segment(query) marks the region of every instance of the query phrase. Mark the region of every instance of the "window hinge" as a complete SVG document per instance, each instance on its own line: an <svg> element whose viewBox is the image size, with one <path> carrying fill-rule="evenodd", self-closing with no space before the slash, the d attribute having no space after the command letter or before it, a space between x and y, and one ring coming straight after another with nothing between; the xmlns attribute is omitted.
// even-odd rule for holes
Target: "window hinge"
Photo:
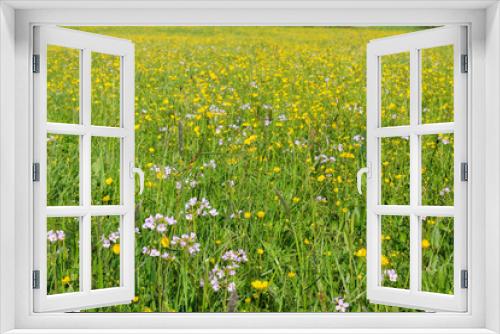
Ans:
<svg viewBox="0 0 500 334"><path fill-rule="evenodd" d="M33 181L36 182L40 181L40 164L38 163L33 163L32 176Z"/></svg>
<svg viewBox="0 0 500 334"><path fill-rule="evenodd" d="M39 73L40 71L40 55L38 55L34 54L32 60L32 69L33 73Z"/></svg>
<svg viewBox="0 0 500 334"><path fill-rule="evenodd" d="M38 270L33 270L32 285L33 289L40 289L40 271Z"/></svg>
<svg viewBox="0 0 500 334"><path fill-rule="evenodd" d="M461 273L461 288L466 289L468 288L468 270L462 270Z"/></svg>
<svg viewBox="0 0 500 334"><path fill-rule="evenodd" d="M461 72L464 73L468 73L468 55L465 54L461 56Z"/></svg>
<svg viewBox="0 0 500 334"><path fill-rule="evenodd" d="M466 162L462 162L461 165L461 181L468 181L468 163Z"/></svg>

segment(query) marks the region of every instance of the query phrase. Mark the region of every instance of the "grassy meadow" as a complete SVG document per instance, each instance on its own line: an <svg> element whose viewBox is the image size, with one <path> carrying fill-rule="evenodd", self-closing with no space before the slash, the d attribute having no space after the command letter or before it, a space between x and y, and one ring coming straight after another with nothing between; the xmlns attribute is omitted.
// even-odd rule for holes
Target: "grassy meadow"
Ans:
<svg viewBox="0 0 500 334"><path fill-rule="evenodd" d="M410 28L256 27L86 27L81 30L129 39L136 44L136 92L135 105L136 165L146 171L145 192L136 198L136 296L130 305L115 306L92 311L126 312L384 312L404 309L372 304L366 299L366 198L356 191L356 172L366 164L366 46L369 40L416 30ZM422 290L453 294L453 218L422 217ZM49 218L48 223L48 294L79 291L79 221L75 218ZM79 123L79 51L50 46L48 64L48 122ZM453 67L448 46L422 52L422 123L453 121ZM422 136L422 204L453 205L453 136L449 134ZM79 137L48 134L48 205L75 205L79 204ZM92 289L119 286L119 217L92 217ZM92 125L119 126L119 59L112 56L92 54ZM409 288L409 217L382 217L382 285ZM382 126L409 124L409 55L401 54L382 58ZM119 166L120 144L118 138L92 138L92 205L120 204ZM382 204L409 204L409 138L382 138Z"/></svg>

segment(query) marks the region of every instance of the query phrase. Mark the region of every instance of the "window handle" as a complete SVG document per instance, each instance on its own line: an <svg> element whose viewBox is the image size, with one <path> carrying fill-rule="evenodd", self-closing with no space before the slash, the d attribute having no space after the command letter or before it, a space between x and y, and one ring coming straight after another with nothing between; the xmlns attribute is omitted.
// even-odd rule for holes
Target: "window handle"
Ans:
<svg viewBox="0 0 500 334"><path fill-rule="evenodd" d="M371 176L370 163L368 163L368 167L364 167L358 170L357 175L357 189L359 194L362 194L362 175L366 173L368 178Z"/></svg>
<svg viewBox="0 0 500 334"><path fill-rule="evenodd" d="M139 176L139 183L140 187L139 194L140 196L143 192L144 188L144 173L142 170L142 169L135 167L133 162L130 162L130 176L133 180L135 174L138 174Z"/></svg>

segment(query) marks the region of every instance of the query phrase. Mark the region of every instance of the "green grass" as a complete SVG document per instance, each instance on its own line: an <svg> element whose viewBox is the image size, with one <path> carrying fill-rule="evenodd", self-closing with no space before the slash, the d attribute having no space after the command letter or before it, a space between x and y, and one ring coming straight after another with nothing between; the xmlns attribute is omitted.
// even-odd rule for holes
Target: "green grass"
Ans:
<svg viewBox="0 0 500 334"><path fill-rule="evenodd" d="M131 39L136 45L136 164L146 171L146 188L142 196L136 196L136 297L131 304L94 310L111 312L334 312L339 296L351 305L347 311L406 311L399 308L370 304L366 297L366 198L356 193L356 171L366 165L366 45L369 40L416 30L411 28L236 27L88 27L81 30ZM449 293L453 291L453 220L426 218L423 223L423 286L426 291ZM424 202L436 205L453 205L453 137L448 134L422 137L422 185ZM78 59L72 51L54 47L49 54L48 121L76 122L78 118ZM426 122L453 121L452 70L448 47L423 52L423 118ZM73 138L51 135L48 145L49 164L48 187L49 205L78 204L78 147ZM393 204L409 204L409 141L405 138L383 140L382 202ZM118 89L116 59L94 55L92 78L92 118L95 125L116 125ZM383 61L383 124L408 124L409 89L405 86L410 68L405 55ZM119 240L109 241L112 233L117 231L116 218L104 217L94 221L92 241L93 260L92 265L93 288L117 286ZM95 204L119 204L118 145L106 139L94 139L92 158L92 199ZM49 229L66 229L67 238L49 243L49 293L78 291L78 244L67 242L72 231L63 220ZM398 277L394 283L385 275L383 285L409 287L408 221L406 217L384 218L383 236L384 270L396 269ZM157 214L175 218L176 224L157 232L161 219L155 219L155 230L142 227L146 219ZM227 251L241 249L247 254L234 269L235 261L222 258ZM173 237L193 232L197 235L183 247ZM212 216L207 208L195 212L204 197L219 214ZM217 280L219 291L214 291L211 281L216 270L222 277ZM190 198L198 198L195 209L185 208ZM198 243L200 252L188 253L193 244ZM155 255L169 253L167 259ZM192 220L185 218L194 211Z"/></svg>

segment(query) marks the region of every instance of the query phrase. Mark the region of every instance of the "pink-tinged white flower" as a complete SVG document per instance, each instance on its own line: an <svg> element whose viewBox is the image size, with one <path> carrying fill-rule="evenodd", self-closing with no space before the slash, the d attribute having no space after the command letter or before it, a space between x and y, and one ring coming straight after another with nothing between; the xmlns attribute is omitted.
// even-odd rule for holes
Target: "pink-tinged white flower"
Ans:
<svg viewBox="0 0 500 334"><path fill-rule="evenodd" d="M111 244L110 240L109 239L103 238L102 241L102 246L105 248L109 248Z"/></svg>
<svg viewBox="0 0 500 334"><path fill-rule="evenodd" d="M213 290L216 292L220 290L220 288L219 281L216 279L212 279L210 282L211 285Z"/></svg>
<svg viewBox="0 0 500 334"><path fill-rule="evenodd" d="M181 235L180 237L175 235L172 238L171 242L171 246L177 246L182 249L186 250L192 256L200 252L200 244L196 242L197 238L196 234L193 232L190 233Z"/></svg>
<svg viewBox="0 0 500 334"><path fill-rule="evenodd" d="M221 257L222 260L236 264L239 263L244 263L248 261L248 259L245 251L241 249L237 251L230 250L224 253Z"/></svg>
<svg viewBox="0 0 500 334"><path fill-rule="evenodd" d="M194 198L190 198L186 204L185 207L187 209L191 207L195 206L198 201L196 197L192 197Z"/></svg>
<svg viewBox="0 0 500 334"><path fill-rule="evenodd" d="M234 282L230 282L227 287L227 291L229 292L233 292L236 291L236 284Z"/></svg>
<svg viewBox="0 0 500 334"><path fill-rule="evenodd" d="M321 155L315 156L314 160L320 164L332 163L336 161L335 157L331 156L330 157L324 154L319 154ZM342 149L343 149L342 146L338 146Z"/></svg>
<svg viewBox="0 0 500 334"><path fill-rule="evenodd" d="M449 193L451 192L449 191L451 191L449 187L446 187L444 188L439 192L440 196L444 196Z"/></svg>
<svg viewBox="0 0 500 334"><path fill-rule="evenodd" d="M165 178L168 178L172 173L173 171L174 173L175 169L169 166L167 166L164 168L164 172Z"/></svg>
<svg viewBox="0 0 500 334"><path fill-rule="evenodd" d="M52 243L56 242L58 240L57 235L53 230L49 230L47 233L47 237L48 241L50 241Z"/></svg>
<svg viewBox="0 0 500 334"><path fill-rule="evenodd" d="M185 205L185 220L192 221L196 217L203 217L210 216L214 217L218 215L218 211L210 206L210 202L206 198L202 198L199 200L195 197L189 200Z"/></svg>
<svg viewBox="0 0 500 334"><path fill-rule="evenodd" d="M388 269L384 271L385 277L386 275L391 282L396 282L398 278L398 275L395 269Z"/></svg>
<svg viewBox="0 0 500 334"><path fill-rule="evenodd" d="M172 226L170 225L175 225L177 222L174 217L167 217L169 216L165 217L165 221L168 225Z"/></svg>
<svg viewBox="0 0 500 334"><path fill-rule="evenodd" d="M162 259L167 260L174 260L176 258L175 255L173 255L167 252L164 252L161 256Z"/></svg>
<svg viewBox="0 0 500 334"><path fill-rule="evenodd" d="M120 236L120 235L119 231L115 231L117 232L112 232L108 237L108 238L111 242L116 243L118 240Z"/></svg>
<svg viewBox="0 0 500 334"><path fill-rule="evenodd" d="M149 256L153 257L157 257L160 256L161 252L160 254L160 251L154 248L150 250L149 255Z"/></svg>
<svg viewBox="0 0 500 334"><path fill-rule="evenodd" d="M182 183L178 181L175 183L175 186L177 190L181 190L182 188Z"/></svg>
<svg viewBox="0 0 500 334"><path fill-rule="evenodd" d="M57 238L58 240L63 241L65 238L65 232L61 230L57 230L56 232Z"/></svg>
<svg viewBox="0 0 500 334"><path fill-rule="evenodd" d="M203 166L205 168L216 169L216 164L214 160L210 160L208 163L204 163Z"/></svg>
<svg viewBox="0 0 500 334"><path fill-rule="evenodd" d="M345 302L344 299L339 297L340 298L336 298L336 304L337 304L335 308L337 312L346 312L349 307L349 303Z"/></svg>
<svg viewBox="0 0 500 334"><path fill-rule="evenodd" d="M146 218L144 224L141 226L145 229L149 229L154 230L155 226L155 221L153 217L152 216L148 216L150 217Z"/></svg>
<svg viewBox="0 0 500 334"><path fill-rule="evenodd" d="M144 246L142 249L142 254L147 255L150 253L150 249L148 247Z"/></svg>
<svg viewBox="0 0 500 334"><path fill-rule="evenodd" d="M222 260L228 262L227 264L220 267L219 264L216 264L209 274L209 278L211 283L212 289L216 292L223 288L227 289L228 292L236 291L236 286L234 282L228 280L236 275L236 271L239 267L239 263L247 262L247 258L246 253L240 249L237 251L230 250L224 253L221 257Z"/></svg>
<svg viewBox="0 0 500 334"><path fill-rule="evenodd" d="M166 225L162 223L160 223L156 228L157 231L161 233L165 232L166 230Z"/></svg>
<svg viewBox="0 0 500 334"><path fill-rule="evenodd" d="M363 141L364 139L364 137L358 134L354 136L353 139L354 141L359 143Z"/></svg>
<svg viewBox="0 0 500 334"><path fill-rule="evenodd" d="M194 255L199 252L200 252L200 244L198 243L193 244L190 248L189 246L188 251L190 255Z"/></svg>
<svg viewBox="0 0 500 334"><path fill-rule="evenodd" d="M317 196L316 199L316 201L320 202L325 203L327 202L327 198L322 196Z"/></svg>
<svg viewBox="0 0 500 334"><path fill-rule="evenodd" d="M247 104L245 104L241 106L240 107L241 110L248 110L252 107L251 106L248 102Z"/></svg>

